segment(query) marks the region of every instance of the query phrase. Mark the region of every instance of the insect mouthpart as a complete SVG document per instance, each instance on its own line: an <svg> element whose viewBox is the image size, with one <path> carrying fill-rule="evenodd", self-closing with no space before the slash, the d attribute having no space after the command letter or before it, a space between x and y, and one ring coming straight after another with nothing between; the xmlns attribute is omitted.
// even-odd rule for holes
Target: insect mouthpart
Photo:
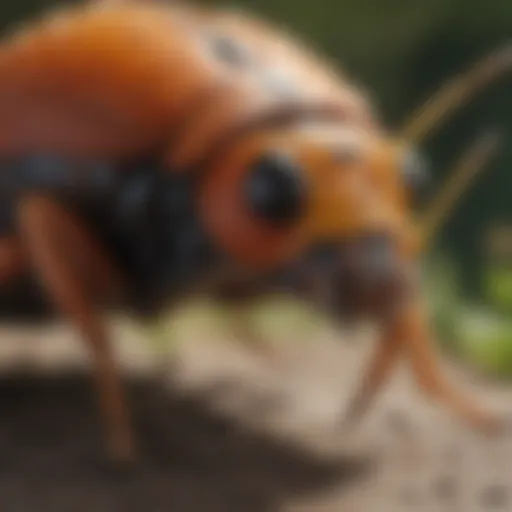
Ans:
<svg viewBox="0 0 512 512"><path fill-rule="evenodd" d="M341 310L356 317L377 314L385 314L393 309L397 303L403 298L406 288L407 277L398 255L392 238L385 235L378 234L365 236L349 241L340 248L339 266L333 279L335 289L333 293L333 306L335 310Z"/></svg>

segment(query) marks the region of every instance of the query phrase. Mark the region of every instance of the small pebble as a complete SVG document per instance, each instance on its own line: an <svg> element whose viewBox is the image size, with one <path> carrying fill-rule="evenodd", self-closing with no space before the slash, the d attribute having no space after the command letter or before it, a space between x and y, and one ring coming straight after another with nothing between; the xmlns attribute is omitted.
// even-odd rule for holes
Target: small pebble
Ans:
<svg viewBox="0 0 512 512"><path fill-rule="evenodd" d="M434 481L433 486L433 490L436 496L440 500L445 501L449 501L453 500L456 496L457 492L457 483L455 477L446 475L444 475L439 477Z"/></svg>
<svg viewBox="0 0 512 512"><path fill-rule="evenodd" d="M480 498L480 502L484 510L509 510L509 494L506 485L494 484L488 486L482 490Z"/></svg>

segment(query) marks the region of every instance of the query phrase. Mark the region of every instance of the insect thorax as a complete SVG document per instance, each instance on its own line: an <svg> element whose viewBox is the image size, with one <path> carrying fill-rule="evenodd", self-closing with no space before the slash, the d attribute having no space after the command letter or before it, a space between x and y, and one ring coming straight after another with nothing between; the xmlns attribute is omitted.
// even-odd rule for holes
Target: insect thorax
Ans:
<svg viewBox="0 0 512 512"><path fill-rule="evenodd" d="M163 169L153 161L143 161L123 166L94 161L77 161L50 156L32 156L5 163L0 174L0 188L3 206L0 212L0 236L5 236L14 230L14 211L17 200L27 192L43 193L58 201L79 216L126 276L131 287L135 307L142 311L149 309L196 283L215 264L217 255L202 228L195 212L193 179Z"/></svg>

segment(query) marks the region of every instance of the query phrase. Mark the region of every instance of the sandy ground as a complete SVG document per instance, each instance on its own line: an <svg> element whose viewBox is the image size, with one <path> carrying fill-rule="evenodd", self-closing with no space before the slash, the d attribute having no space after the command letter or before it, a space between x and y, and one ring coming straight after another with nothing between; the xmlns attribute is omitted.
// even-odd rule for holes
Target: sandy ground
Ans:
<svg viewBox="0 0 512 512"><path fill-rule="evenodd" d="M174 365L150 352L126 324L114 325L123 358L130 399L141 444L141 460L132 475L114 475L102 461L101 433L84 361L84 350L66 328L36 329L5 328L0 333L0 402L3 408L0 423L0 510L7 512L273 512L363 512L512 510L512 436L489 440L469 431L440 409L425 402L412 383L406 370L400 370L360 429L349 437L336 429L336 421L359 376L372 342L365 335L353 343L341 343L332 332L319 332L315 343L295 345L287 342L281 349L281 360L271 364L224 340L195 333L179 345ZM512 410L512 389L487 384L453 369L454 377L496 406Z"/></svg>

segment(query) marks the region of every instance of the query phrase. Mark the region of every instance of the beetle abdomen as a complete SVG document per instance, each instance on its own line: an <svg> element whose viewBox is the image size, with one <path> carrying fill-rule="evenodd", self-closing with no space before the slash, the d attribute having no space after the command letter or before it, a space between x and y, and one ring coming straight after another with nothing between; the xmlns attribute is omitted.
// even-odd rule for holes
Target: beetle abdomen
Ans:
<svg viewBox="0 0 512 512"><path fill-rule="evenodd" d="M168 9L164 11L139 6L113 9L71 9L26 29L4 42L0 54L0 91L1 133L8 137L0 148L6 152L12 149L20 151L35 150L80 153L90 156L132 156L162 143L170 134L173 124L183 110L216 81L215 68L201 47L202 41L196 38L177 11Z"/></svg>

